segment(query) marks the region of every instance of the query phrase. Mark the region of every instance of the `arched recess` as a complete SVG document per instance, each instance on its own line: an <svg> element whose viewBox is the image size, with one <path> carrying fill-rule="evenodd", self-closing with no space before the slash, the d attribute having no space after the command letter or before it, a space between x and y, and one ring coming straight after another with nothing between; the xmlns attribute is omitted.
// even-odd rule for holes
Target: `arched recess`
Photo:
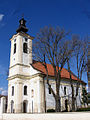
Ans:
<svg viewBox="0 0 90 120"><path fill-rule="evenodd" d="M11 113L14 113L14 102L15 101L11 100Z"/></svg>
<svg viewBox="0 0 90 120"><path fill-rule="evenodd" d="M28 106L28 102L29 101L25 100L23 102L23 113L27 113L28 109L27 110Z"/></svg>

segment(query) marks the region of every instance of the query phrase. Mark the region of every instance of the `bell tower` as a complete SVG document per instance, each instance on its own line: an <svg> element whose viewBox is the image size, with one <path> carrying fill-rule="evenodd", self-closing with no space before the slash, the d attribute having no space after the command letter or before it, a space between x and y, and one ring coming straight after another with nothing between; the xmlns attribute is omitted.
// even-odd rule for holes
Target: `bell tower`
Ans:
<svg viewBox="0 0 90 120"><path fill-rule="evenodd" d="M26 26L26 21L23 17L19 22L19 26L17 30L15 31L18 32L14 35L12 37L10 40L11 41L11 45L10 60L9 74L8 79L8 112L13 112L18 113L23 111L21 111L22 105L21 107L22 93L23 95L22 91L23 91L22 89L23 81L30 77L30 71L29 73L30 65L32 62L32 43L33 37L31 37L31 36L27 34L28 30Z"/></svg>
<svg viewBox="0 0 90 120"><path fill-rule="evenodd" d="M11 40L11 49L10 62L9 77L10 77L17 74L24 75L24 73L28 75L29 75L28 70L26 72L25 68L27 68L31 65L29 64L32 63L32 41L33 37L31 37L31 36L27 34L28 29L27 29L25 24L26 22L23 17L19 22L19 24L20 22L19 27L16 31L17 33L14 35L13 36L10 40Z"/></svg>

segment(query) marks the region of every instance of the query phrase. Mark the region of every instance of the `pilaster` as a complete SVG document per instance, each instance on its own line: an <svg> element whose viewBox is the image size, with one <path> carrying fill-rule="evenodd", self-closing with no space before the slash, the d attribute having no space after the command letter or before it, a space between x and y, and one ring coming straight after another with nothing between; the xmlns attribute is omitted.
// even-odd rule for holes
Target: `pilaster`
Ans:
<svg viewBox="0 0 90 120"><path fill-rule="evenodd" d="M15 86L16 91L15 92L15 106L14 110L15 108L15 113L21 113L22 111L22 93L23 95L22 90L22 82L17 82Z"/></svg>

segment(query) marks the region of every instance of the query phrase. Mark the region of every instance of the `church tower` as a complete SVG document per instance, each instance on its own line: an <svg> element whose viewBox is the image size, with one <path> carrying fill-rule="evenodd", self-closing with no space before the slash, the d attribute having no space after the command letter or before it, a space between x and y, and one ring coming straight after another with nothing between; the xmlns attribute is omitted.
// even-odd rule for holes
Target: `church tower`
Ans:
<svg viewBox="0 0 90 120"><path fill-rule="evenodd" d="M23 92L22 94L23 90L23 82L29 79L30 77L30 65L32 62L32 43L33 37L31 37L31 36L27 34L28 30L26 27L26 22L23 17L19 22L19 27L16 31L17 33L11 37L13 38L10 39L11 43L11 46L10 61L9 73L8 80L8 108L7 112L10 113L14 113L12 112L16 113L23 112L22 109L22 98Z"/></svg>

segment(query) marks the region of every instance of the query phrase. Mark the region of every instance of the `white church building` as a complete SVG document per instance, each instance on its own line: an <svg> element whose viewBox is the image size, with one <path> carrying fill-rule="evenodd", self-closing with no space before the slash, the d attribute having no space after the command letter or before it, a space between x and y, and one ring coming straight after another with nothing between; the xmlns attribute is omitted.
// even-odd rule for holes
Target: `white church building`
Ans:
<svg viewBox="0 0 90 120"><path fill-rule="evenodd" d="M51 93L48 89L48 85L46 83L45 86L45 93L44 90L44 85L43 80L47 79L46 78L46 74L45 69L41 63L36 61L32 60L32 41L35 38L27 34L28 29L26 27L24 18L23 18L19 21L20 23L19 27L17 30L15 36L14 34L10 40L11 42L10 62L8 81L8 98L7 113L40 113L45 112L45 100L46 102L46 109L55 109L55 101L52 94ZM66 110L69 111L72 109L71 106L71 97L72 95L70 82L69 75L69 71L63 68L61 73L62 79L60 87L61 103L61 109L62 111ZM49 73L49 78L51 86L55 91L54 71L51 65L49 64L47 64ZM85 87L86 84L82 81L80 81L80 85L79 92L77 99L77 106L80 107L81 105L82 92L82 88ZM74 89L76 89L76 83L78 79L73 73L72 76L72 77L74 85L75 86Z"/></svg>

